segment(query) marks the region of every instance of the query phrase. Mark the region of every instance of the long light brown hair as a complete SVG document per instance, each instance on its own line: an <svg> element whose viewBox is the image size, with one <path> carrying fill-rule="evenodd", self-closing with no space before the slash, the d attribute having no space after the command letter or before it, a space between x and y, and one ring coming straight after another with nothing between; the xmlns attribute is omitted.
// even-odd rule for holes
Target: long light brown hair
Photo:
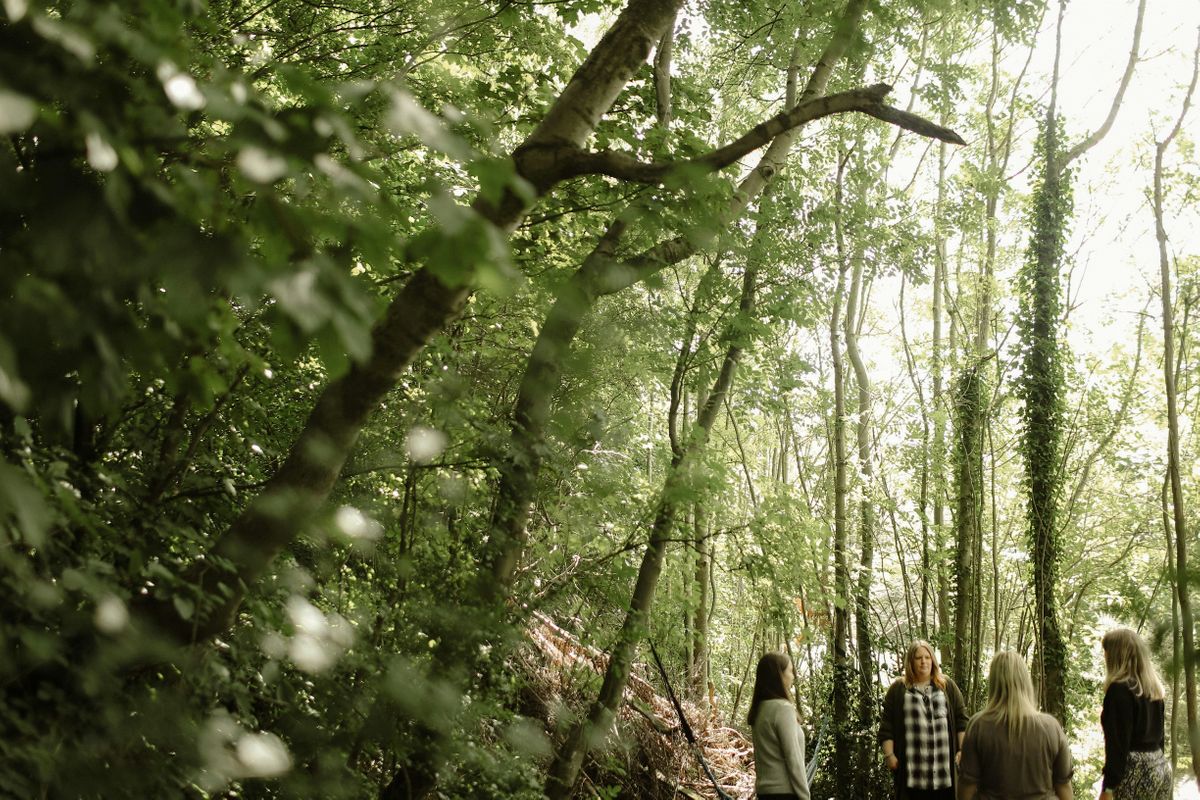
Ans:
<svg viewBox="0 0 1200 800"><path fill-rule="evenodd" d="M972 726L977 719L989 717L1007 729L1010 739L1019 736L1026 722L1039 714L1037 699L1027 665L1021 655L1013 651L1002 651L994 656L989 671L988 681L989 699L983 711L972 720Z"/></svg>
<svg viewBox="0 0 1200 800"><path fill-rule="evenodd" d="M786 655L776 652L768 652L762 656L757 665L755 681L747 722L753 727L761 703L770 699L790 699L789 688L785 684L783 675L791 662Z"/></svg>
<svg viewBox="0 0 1200 800"><path fill-rule="evenodd" d="M1125 683L1136 696L1146 696L1153 700L1164 699L1164 691L1161 680L1152 661L1148 647L1138 632L1126 627L1118 627L1107 632L1102 639L1106 669L1105 690L1114 683Z"/></svg>
<svg viewBox="0 0 1200 800"><path fill-rule="evenodd" d="M935 651L927 641L921 640L915 640L908 647L904 660L904 686L911 687L915 682L914 660L922 648L928 651L931 658L931 682L939 688L944 690L946 686L946 680L940 669Z"/></svg>

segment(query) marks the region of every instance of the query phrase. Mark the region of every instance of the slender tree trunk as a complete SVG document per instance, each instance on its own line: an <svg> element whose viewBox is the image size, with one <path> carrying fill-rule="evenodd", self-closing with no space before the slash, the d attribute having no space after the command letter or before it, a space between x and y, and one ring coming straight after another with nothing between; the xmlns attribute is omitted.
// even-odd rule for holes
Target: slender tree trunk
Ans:
<svg viewBox="0 0 1200 800"><path fill-rule="evenodd" d="M889 498L889 511L897 549L897 558L901 567L906 590L906 603L909 607L909 629L916 628L922 639L930 640L929 617L931 562L930 520L931 442L930 415L925 403L925 393L907 335L905 304L906 279L902 274L899 298L900 330L908 375L914 389L922 424L920 455L918 503L921 551L919 577L919 619L914 620L911 607L910 586L895 513L891 509L895 504L893 499ZM940 346L940 320L935 320L933 349L936 354ZM939 277L935 260L934 286Z"/></svg>
<svg viewBox="0 0 1200 800"><path fill-rule="evenodd" d="M850 289L846 304L847 310L844 328L846 348L853 369L857 391L856 439L859 470L862 477L858 490L858 521L860 554L854 599L859 681L858 725L860 730L874 729L877 704L878 671L874 661L869 626L876 520L873 498L875 473L871 448L872 405L871 384L858 344L869 278L864 277L864 256L856 247L852 259ZM866 740L860 740L856 773L858 780L858 796L867 796L874 749Z"/></svg>
<svg viewBox="0 0 1200 800"><path fill-rule="evenodd" d="M848 648L850 633L849 609L852 602L849 578L847 546L847 493L848 489L845 420L846 410L841 315L849 265L844 253L840 222L835 229L838 238L839 268L836 288L832 301L829 333L834 387L834 404L832 446L834 461L834 539L833 543L835 608L832 637L833 671L834 767L836 785L843 787L855 785L851 759L853 744L850 688L853 684L852 670ZM839 164L836 187L836 213L840 216L842 205L842 191L845 156Z"/></svg>
<svg viewBox="0 0 1200 800"><path fill-rule="evenodd" d="M1200 68L1200 35L1193 61L1193 72L1180 115L1168 136L1156 144L1153 203L1160 270L1164 352L1164 377L1167 405L1168 435L1168 469L1175 548L1175 585L1179 611L1187 717L1193 773L1200 783L1200 721L1197 716L1197 694L1192 612L1189 593L1190 571L1187 552L1188 532L1181 475L1177 394L1177 372L1175 366L1175 338L1170 260L1168 256L1164 206L1163 164L1166 151L1181 128L1188 111Z"/></svg>
<svg viewBox="0 0 1200 800"><path fill-rule="evenodd" d="M945 519L944 515L946 491L945 464L946 407L943 389L943 342L942 338L943 294L946 277L946 244L943 218L945 198L946 166L946 146L939 144L937 201L935 215L935 233L936 241L932 290L932 340L931 344L932 406L934 410L932 450L929 457L932 487L932 534L934 555L938 564L942 563L941 555L945 536ZM928 584L936 579L927 548L923 553L922 618L928 640L928 600L931 592ZM938 590L937 595L941 604L945 603L946 592ZM943 612L937 616L944 623L947 615ZM945 627L942 631L944 640Z"/></svg>
<svg viewBox="0 0 1200 800"><path fill-rule="evenodd" d="M693 657L690 681L693 697L699 702L706 696L709 676L708 666L709 650L709 615L713 544L707 528L707 515L702 501L695 504L693 538L696 553L694 583L695 606L692 621L692 647Z"/></svg>
<svg viewBox="0 0 1200 800"><path fill-rule="evenodd" d="M724 406L746 341L735 335L727 350L719 373L696 422L678 455L673 457L661 491L648 545L641 563L629 609L609 658L599 695L585 719L573 725L557 749L548 773L545 795L552 800L567 798L572 792L584 759L592 744L611 730L617 709L623 696L636 648L646 633L655 592L666 549L678 512L679 498L687 494L693 465L707 443L720 408ZM754 312L757 287L757 262L751 257L747 263L736 325L743 324Z"/></svg>

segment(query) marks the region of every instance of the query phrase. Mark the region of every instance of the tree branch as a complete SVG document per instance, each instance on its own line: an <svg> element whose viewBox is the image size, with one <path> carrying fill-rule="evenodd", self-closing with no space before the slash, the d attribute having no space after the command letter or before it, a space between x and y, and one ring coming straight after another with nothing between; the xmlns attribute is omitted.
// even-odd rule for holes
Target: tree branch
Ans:
<svg viewBox="0 0 1200 800"><path fill-rule="evenodd" d="M881 83L875 85L808 100L757 125L739 138L700 157L682 162L643 162L626 153L615 151L585 151L576 148L556 147L549 149L545 156L557 162L553 167L542 165L546 171L555 172L563 179L590 174L598 174L639 183L660 183L673 173L690 167L715 172L734 163L746 155L768 144L776 137L813 120L840 113L861 112L915 133L962 146L966 142L954 131L936 124L916 114L883 104L882 100L893 88L887 84Z"/></svg>
<svg viewBox="0 0 1200 800"><path fill-rule="evenodd" d="M1132 44L1125 70L1106 119L1098 129L1085 139L1070 149L1064 157L1059 168L1064 168L1104 138L1112 127L1139 58L1140 39L1142 32L1146 0L1139 0Z"/></svg>

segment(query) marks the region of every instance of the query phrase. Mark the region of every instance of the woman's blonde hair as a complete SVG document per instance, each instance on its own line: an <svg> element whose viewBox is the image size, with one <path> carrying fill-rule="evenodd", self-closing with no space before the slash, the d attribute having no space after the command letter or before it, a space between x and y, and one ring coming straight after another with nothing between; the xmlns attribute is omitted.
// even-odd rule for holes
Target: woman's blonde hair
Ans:
<svg viewBox="0 0 1200 800"><path fill-rule="evenodd" d="M940 688L945 690L946 680L940 670L934 649L926 640L915 640L909 645L904 658L904 685L910 687L915 683L915 670L913 666L914 660L921 648L927 650L930 656L932 664L931 669L931 682Z"/></svg>
<svg viewBox="0 0 1200 800"><path fill-rule="evenodd" d="M1114 683L1125 683L1138 696L1146 696L1153 700L1164 699L1163 685L1152 661L1148 647L1140 635L1128 627L1119 627L1107 632L1102 639L1106 669L1105 690Z"/></svg>
<svg viewBox="0 0 1200 800"><path fill-rule="evenodd" d="M1019 736L1027 720L1039 714L1037 700L1028 668L1023 658L1015 651L1002 651L995 655L990 666L988 679L989 697L987 705L977 718L989 717L1007 729L1010 739Z"/></svg>

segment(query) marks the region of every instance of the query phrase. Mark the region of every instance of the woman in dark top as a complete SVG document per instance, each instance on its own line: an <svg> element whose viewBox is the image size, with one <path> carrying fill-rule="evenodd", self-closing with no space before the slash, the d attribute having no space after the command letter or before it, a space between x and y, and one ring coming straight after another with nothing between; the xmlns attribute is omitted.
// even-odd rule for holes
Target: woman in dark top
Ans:
<svg viewBox="0 0 1200 800"><path fill-rule="evenodd" d="M896 680L886 693L878 738L887 767L893 771L896 800L953 800L957 758L968 718L959 688L940 671L932 646L926 641L916 641L909 646L904 661L904 677Z"/></svg>
<svg viewBox="0 0 1200 800"><path fill-rule="evenodd" d="M1165 703L1162 684L1153 664L1146 644L1134 630L1122 627L1109 631L1102 639L1106 668L1105 691L1101 721L1105 739L1105 757L1101 800L1169 800L1172 796L1172 770L1163 752Z"/></svg>

